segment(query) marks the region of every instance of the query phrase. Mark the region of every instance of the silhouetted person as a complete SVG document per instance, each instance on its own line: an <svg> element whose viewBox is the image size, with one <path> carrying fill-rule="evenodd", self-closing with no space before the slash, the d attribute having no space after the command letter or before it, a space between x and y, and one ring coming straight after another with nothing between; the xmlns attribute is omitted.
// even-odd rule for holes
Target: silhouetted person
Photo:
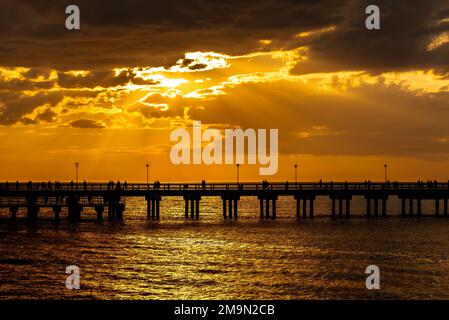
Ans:
<svg viewBox="0 0 449 320"><path fill-rule="evenodd" d="M5 188L7 191L9 188L9 183L10 182L6 181Z"/></svg>
<svg viewBox="0 0 449 320"><path fill-rule="evenodd" d="M121 188L121 184L120 181L117 181L116 188L118 190L122 189Z"/></svg>
<svg viewBox="0 0 449 320"><path fill-rule="evenodd" d="M16 181L16 189L18 192L19 188L19 183L17 179Z"/></svg>
<svg viewBox="0 0 449 320"><path fill-rule="evenodd" d="M205 180L202 180L202 188L205 189L206 188L206 184Z"/></svg>
<svg viewBox="0 0 449 320"><path fill-rule="evenodd" d="M123 186L125 190L126 188L127 190L127 183L125 179Z"/></svg>
<svg viewBox="0 0 449 320"><path fill-rule="evenodd" d="M74 184L73 179L70 183L70 187L72 191L74 187Z"/></svg>
<svg viewBox="0 0 449 320"><path fill-rule="evenodd" d="M32 189L32 181L29 181L27 184L27 189L30 190Z"/></svg>

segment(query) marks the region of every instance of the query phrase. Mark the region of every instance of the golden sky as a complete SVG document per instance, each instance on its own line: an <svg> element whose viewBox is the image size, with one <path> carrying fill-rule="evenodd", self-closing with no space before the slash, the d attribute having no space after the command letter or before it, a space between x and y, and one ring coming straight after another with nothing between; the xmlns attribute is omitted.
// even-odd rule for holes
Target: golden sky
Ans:
<svg viewBox="0 0 449 320"><path fill-rule="evenodd" d="M241 165L240 181L294 181L294 164L300 164L299 180L383 180L383 163L388 163L390 180L449 179L449 5L444 1L407 1L406 7L397 2L380 1L382 30L369 31L364 28L364 3L349 1L229 1L192 1L187 8L178 0L162 4L150 1L111 2L108 9L101 10L100 1L77 1L81 11L81 30L71 31L64 29L65 7L56 1L48 1L45 6L35 1L14 1L4 0L0 12L0 173L1 180L74 180L74 162L80 162L80 178L90 181L109 180L145 181L145 163L150 162L150 180L171 181L235 181L235 166L175 165L170 163L170 132L179 127L190 127L194 120L202 121L204 128L279 129L279 171L274 177L259 176L258 165Z"/></svg>

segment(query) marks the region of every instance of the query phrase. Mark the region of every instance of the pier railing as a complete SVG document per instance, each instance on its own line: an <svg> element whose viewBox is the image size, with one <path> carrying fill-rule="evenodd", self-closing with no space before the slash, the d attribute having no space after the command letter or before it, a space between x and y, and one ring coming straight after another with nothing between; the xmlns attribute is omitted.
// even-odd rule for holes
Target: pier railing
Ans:
<svg viewBox="0 0 449 320"><path fill-rule="evenodd" d="M0 191L84 191L128 190L132 191L157 190L171 191L180 190L203 190L226 191L232 190L245 191L270 190L281 191L303 190L305 191L322 190L340 190L357 191L380 190L449 190L449 183L435 182L430 183L406 182L395 182L387 183L375 182L371 183L367 182L305 182L297 183L287 182L259 183L255 182L233 183L162 183L116 183L112 184L98 182L88 183L75 183L65 182L56 184L54 183L28 183L21 182L17 183L0 183Z"/></svg>

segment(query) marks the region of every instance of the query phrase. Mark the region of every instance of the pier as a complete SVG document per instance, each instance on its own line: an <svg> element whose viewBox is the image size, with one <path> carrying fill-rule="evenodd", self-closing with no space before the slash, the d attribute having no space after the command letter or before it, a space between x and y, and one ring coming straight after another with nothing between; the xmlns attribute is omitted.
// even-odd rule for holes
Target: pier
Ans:
<svg viewBox="0 0 449 320"><path fill-rule="evenodd" d="M19 208L26 208L27 220L36 221L41 208L51 208L56 221L60 219L62 209L67 208L69 221L74 222L80 221L84 208L94 208L98 221L103 221L105 213L109 221L122 221L126 212L124 199L130 197L140 197L147 201L147 220L158 220L164 214L160 212L160 203L166 197L180 197L184 199L185 211L184 218L188 220L199 220L201 215L201 197L219 197L222 201L223 219L238 219L238 203L242 197L256 197L260 204L260 219L276 219L276 207L279 197L290 197L296 201L296 219L309 219L314 217L314 203L317 197L328 197L331 204L330 217L345 219L351 218L351 202L354 196L363 197L366 201L366 217L387 217L388 199L393 196L399 198L401 205L400 216L422 216L422 200L434 200L434 212L428 213L438 217L448 217L449 182L411 183L406 182L382 183L361 182L351 183L346 182L292 183L204 183L156 183L152 184L132 183L126 184L96 183L17 183L0 183L0 207L9 209L11 219L16 219Z"/></svg>

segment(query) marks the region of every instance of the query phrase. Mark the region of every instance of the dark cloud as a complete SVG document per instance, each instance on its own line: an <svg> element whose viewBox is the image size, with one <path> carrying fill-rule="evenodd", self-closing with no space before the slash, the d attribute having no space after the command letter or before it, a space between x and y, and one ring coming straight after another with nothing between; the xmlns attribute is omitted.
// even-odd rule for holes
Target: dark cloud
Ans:
<svg viewBox="0 0 449 320"><path fill-rule="evenodd" d="M97 129L104 128L106 127L102 124L96 121L89 119L80 119L73 121L69 124L73 127L76 128L81 128L85 129L90 128Z"/></svg>
<svg viewBox="0 0 449 320"><path fill-rule="evenodd" d="M37 115L36 119L40 121L49 122L54 122L57 115L57 114L50 109L46 109L45 111Z"/></svg>
<svg viewBox="0 0 449 320"><path fill-rule="evenodd" d="M63 99L63 95L58 92L39 92L31 96L25 95L21 93L4 92L0 92L0 104L2 107L0 114L0 125L11 125L24 120L24 116L40 106L46 105L51 107L56 105Z"/></svg>
<svg viewBox="0 0 449 320"><path fill-rule="evenodd" d="M111 70L93 70L86 74L74 74L70 73L58 72L58 83L61 87L68 88L92 88L97 86L104 87L108 87L122 85L126 85L129 81L135 82L135 81L139 82L140 79L134 81L135 73L131 70L126 69L122 71L117 75ZM155 84L155 82L149 82L146 84Z"/></svg>
<svg viewBox="0 0 449 320"><path fill-rule="evenodd" d="M53 0L2 0L0 7L0 65L44 66L60 70L77 69L106 69L119 66L169 66L187 51L213 51L235 54L247 53L260 49L259 39L272 39L271 49L290 48L304 45L310 47L310 59L293 70L294 74L323 71L364 69L378 72L391 69L432 68L447 72L449 61L449 45L443 46L429 53L426 48L431 39L440 33L449 30L449 22L437 23L449 17L449 3L444 0L413 0L403 1L379 0L375 2L381 9L381 30L371 31L365 29L365 8L373 1L329 0L249 0L245 1L199 0L174 0L158 1L152 0L104 1L82 0L75 1L81 10L81 30L71 31L65 29L65 7L73 2ZM324 28L335 25L336 30L312 37L298 39L293 36L301 32ZM200 65L193 65L191 69L201 69ZM77 79L83 82L90 79Z"/></svg>
<svg viewBox="0 0 449 320"><path fill-rule="evenodd" d="M269 38L282 42L291 38L293 34L337 22L344 18L337 14L341 1L333 0L305 1L283 0L264 0L233 1L211 0L207 1L193 0L187 3L183 0L151 1L144 0L114 1L102 1L80 0L76 2L81 11L81 31L69 31L65 29L65 6L72 3L68 1L3 0L0 6L0 65L46 66L60 70L69 69L94 69L100 67L147 65L170 65L187 51L209 50L230 53L247 53L259 47L258 40Z"/></svg>
<svg viewBox="0 0 449 320"><path fill-rule="evenodd" d="M367 70L375 73L394 70L427 69L431 68L443 72L449 71L449 44L428 52L427 48L432 39L442 33L449 30L449 21L441 22L444 18L449 18L449 2L441 0L433 0L425 1L415 0L401 1L381 0L374 2L379 6L381 13L381 30L366 30L365 25L365 7L373 2L365 0L362 1L351 1L341 8L339 13L346 18L335 24L336 28L335 32L327 32L317 36L304 39L299 43L310 47L310 56L308 61L299 63L292 72L296 74L303 74L313 72L323 72L345 70ZM297 46L299 42L291 45Z"/></svg>

